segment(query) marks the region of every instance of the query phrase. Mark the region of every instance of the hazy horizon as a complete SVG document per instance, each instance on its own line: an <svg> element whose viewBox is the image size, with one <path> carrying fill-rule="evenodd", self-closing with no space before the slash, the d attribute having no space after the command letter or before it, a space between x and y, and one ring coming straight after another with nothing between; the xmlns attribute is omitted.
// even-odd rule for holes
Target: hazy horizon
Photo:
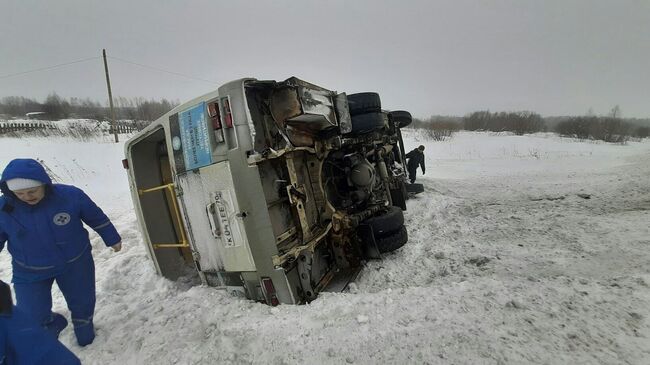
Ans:
<svg viewBox="0 0 650 365"><path fill-rule="evenodd" d="M588 111L584 113L561 115L547 115L539 113L534 110L497 110L483 109L481 110L474 110L461 114L434 114L423 116L413 115L414 118L425 121L431 118L441 117L442 118L462 118L472 113L486 111L493 113L498 112L515 112L533 112L538 114L543 118L562 118L580 116L610 116L611 110L598 114L592 111ZM189 100L184 100L161 98L155 98L143 96L137 96L130 99L131 103L136 99L143 99L147 101L161 102L165 100L175 105L180 105ZM52 93L71 103L71 98L76 98L82 101L89 99L93 102L98 103L103 107L108 108L109 104L108 97L103 101L85 97L68 97L64 97L55 92ZM644 117L627 116L623 115L621 118L625 120L637 120L650 122L650 116ZM33 100L42 104L45 102L45 98L39 100L35 98L18 95L11 95L9 96L0 97L0 103L3 98L10 97L22 97ZM117 108L121 107L117 99L118 96L113 96L115 107Z"/></svg>

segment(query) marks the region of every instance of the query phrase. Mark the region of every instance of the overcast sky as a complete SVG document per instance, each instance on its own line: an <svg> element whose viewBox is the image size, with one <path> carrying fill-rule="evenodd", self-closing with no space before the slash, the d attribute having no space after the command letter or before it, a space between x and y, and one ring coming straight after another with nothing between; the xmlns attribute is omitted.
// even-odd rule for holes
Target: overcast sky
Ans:
<svg viewBox="0 0 650 365"><path fill-rule="evenodd" d="M379 91L385 109L407 109L420 118L435 114L462 115L475 110L531 110L547 115L585 114L590 108L597 114L605 114L615 105L620 105L624 117L650 117L650 1L591 1L412 1L406 0L246 1L60 0L54 1L0 0L0 96L18 95L42 99L53 91L64 97L89 97L105 103L107 95L101 58L44 71L9 77L4 76L102 55L102 47L113 57L210 81L193 80L112 59L108 59L114 96L178 99L182 102L212 90L222 83L243 77L282 80L294 76L333 90L349 92Z"/></svg>

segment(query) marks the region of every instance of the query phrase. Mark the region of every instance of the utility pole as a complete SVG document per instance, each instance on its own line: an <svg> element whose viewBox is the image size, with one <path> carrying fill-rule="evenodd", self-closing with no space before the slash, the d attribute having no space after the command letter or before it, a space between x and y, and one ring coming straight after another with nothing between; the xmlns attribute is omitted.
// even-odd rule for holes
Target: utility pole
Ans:
<svg viewBox="0 0 650 365"><path fill-rule="evenodd" d="M113 103L111 87L110 82L109 73L107 63L106 52L103 48L103 58L105 69L106 80L107 84L109 100L111 117L111 126L114 132L115 139L115 143L119 142L116 123Z"/></svg>

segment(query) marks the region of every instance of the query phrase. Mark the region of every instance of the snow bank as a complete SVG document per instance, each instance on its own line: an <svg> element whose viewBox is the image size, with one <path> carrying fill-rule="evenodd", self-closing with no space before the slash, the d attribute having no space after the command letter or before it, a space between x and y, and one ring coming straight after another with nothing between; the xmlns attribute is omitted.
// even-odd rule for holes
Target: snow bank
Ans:
<svg viewBox="0 0 650 365"><path fill-rule="evenodd" d="M425 186L425 192L409 202L406 217L411 241L381 261L370 262L347 293L325 293L309 305L271 307L241 299L187 280L174 283L157 276L147 257L138 232L125 173L121 166L122 145L101 141L91 143L59 138L0 139L0 166L17 157L41 158L59 182L75 184L85 189L112 218L124 238L124 251L112 254L93 233L92 238L97 267L98 299L96 318L98 337L90 347L78 348L71 329L63 331L62 340L87 364L207 364L224 363L289 364L466 363L479 364L562 363L645 364L650 356L650 228L650 142L617 145L574 141L549 135L507 136L463 132L446 142L430 142L408 132L404 139L409 149L425 144L427 174L419 179ZM10 257L0 253L0 278L10 279ZM53 302L56 310L69 315L58 291Z"/></svg>

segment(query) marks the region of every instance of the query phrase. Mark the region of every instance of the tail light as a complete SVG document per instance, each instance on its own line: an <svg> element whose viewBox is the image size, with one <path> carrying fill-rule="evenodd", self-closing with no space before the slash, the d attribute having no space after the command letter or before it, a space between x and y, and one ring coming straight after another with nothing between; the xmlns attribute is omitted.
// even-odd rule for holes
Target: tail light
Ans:
<svg viewBox="0 0 650 365"><path fill-rule="evenodd" d="M208 114L211 120L214 131L222 128L220 114L218 104L217 102L213 102L208 104Z"/></svg>
<svg viewBox="0 0 650 365"><path fill-rule="evenodd" d="M222 129L221 116L220 114L218 102L207 103L208 115L210 118L217 142L223 142L224 140Z"/></svg>
<svg viewBox="0 0 650 365"><path fill-rule="evenodd" d="M124 169L129 169L129 164L128 159L124 159L123 158L122 163Z"/></svg>
<svg viewBox="0 0 650 365"><path fill-rule="evenodd" d="M271 278L267 277L263 277L261 280L262 284L262 288L266 299L266 303L272 306L276 306L279 305L279 301L276 294L276 290L275 289L272 281Z"/></svg>
<svg viewBox="0 0 650 365"><path fill-rule="evenodd" d="M224 120L227 128L232 128L233 126L233 120L231 108L229 100L229 98L222 98L224 110L225 115Z"/></svg>

